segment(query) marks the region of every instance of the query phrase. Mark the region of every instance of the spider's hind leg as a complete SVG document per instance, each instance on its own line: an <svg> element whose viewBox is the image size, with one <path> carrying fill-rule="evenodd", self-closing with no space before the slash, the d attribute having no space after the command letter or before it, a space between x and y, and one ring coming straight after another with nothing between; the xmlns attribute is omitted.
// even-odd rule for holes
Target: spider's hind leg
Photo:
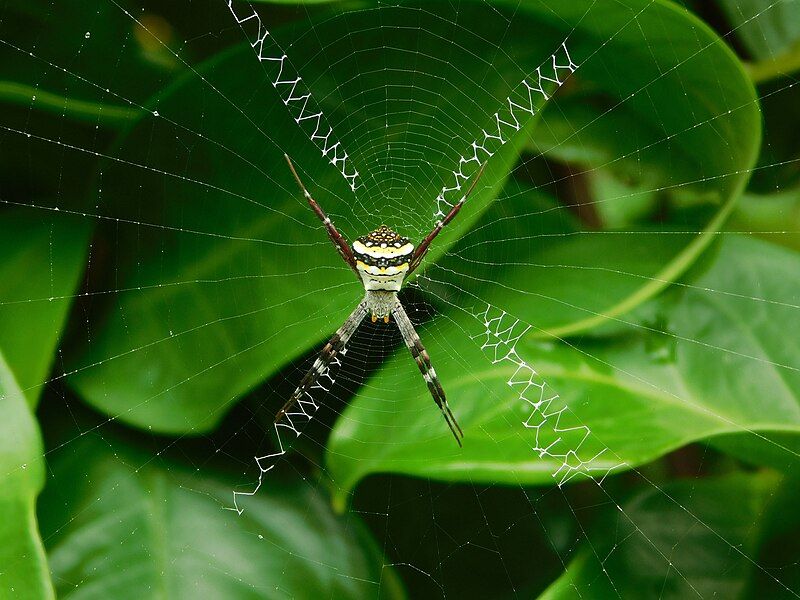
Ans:
<svg viewBox="0 0 800 600"><path fill-rule="evenodd" d="M433 399L439 408L458 445L462 447L463 432L456 420L447 402L443 388L430 361L428 354L402 305L398 300L393 310L393 314L404 341L421 372Z"/></svg>

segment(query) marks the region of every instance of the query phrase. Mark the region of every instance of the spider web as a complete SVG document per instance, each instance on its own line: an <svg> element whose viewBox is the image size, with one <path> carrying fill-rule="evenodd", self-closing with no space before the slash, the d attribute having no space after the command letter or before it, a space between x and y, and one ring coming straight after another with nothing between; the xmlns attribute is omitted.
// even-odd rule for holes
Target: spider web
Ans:
<svg viewBox="0 0 800 600"><path fill-rule="evenodd" d="M514 254L529 236L535 240L624 236L631 241L702 235L712 218L687 220L686 230L568 228L587 206L626 204L644 193L702 196L715 181L736 176L709 163L687 176L661 176L638 191L623 187L598 199L553 204L549 191L580 177L559 169L559 147L585 144L579 130L558 138L566 88L592 79L581 70L628 28L637 29L656 3L636 5L603 38L586 41L579 26L596 17L592 3L566 27L544 28L530 45L514 43L532 24L515 4L476 2L436 6L397 3L293 9L223 1L207 4L212 17L188 19L202 11L188 4L161 18L157 7L134 7L102 0L95 11L115 14L128 32L114 49L117 69L97 73L83 57L98 34L87 15L67 24L78 43L64 51L49 36L60 11L43 4L46 25L34 43L3 31L3 48L42 77L19 113L0 123L6 139L26 138L35 164L46 147L58 151L49 167L62 179L53 198L35 199L8 189L1 200L6 206L100 223L87 259L103 277L71 292L15 297L2 308L58 300L74 302L68 334L51 372L22 391L45 390L45 400L60 399L64 414L43 413L43 422L73 425L72 432L47 439L47 461L80 445L86 437L100 438L113 450L119 436L157 425L145 453L128 460L138 472L152 463L200 499L211 495L186 482L168 454L200 474L220 468L239 479L232 497L211 496L223 519L247 519L251 505L288 479L326 481L339 508L350 507L344 534L354 536L366 522L382 563L355 595L389 590L396 576L411 596L460 594L478 584L458 566L482 564L489 573L487 587L498 595L536 595L577 560L599 564L596 580L569 582L575 595L626 595L626 583L612 568L630 552L645 552L665 586L644 595L671 595L670 578L698 597L742 591L697 585L698 561L666 553L662 530L624 496L625 476L635 479L647 502L661 503L673 531L702 532L770 590L797 597L793 558L773 570L731 538L727 525L680 493L647 461L627 462L628 445L641 434L623 421L614 440L601 437L583 416L594 398L549 382L538 361L593 378L599 363L658 395L722 422L727 430L765 443L788 464L797 464L793 445L700 402L654 369L639 369L550 323L519 298L541 298L598 318L596 305L539 285L536 276L546 268L586 272L605 269L659 288L671 285L710 302L728 296L756 312L772 304L795 316L797 302L738 292L736 287L611 266L566 265ZM366 324L285 421L272 425L272 417L310 365L319 343L333 332L361 295L275 157L290 153L310 191L350 239L384 222L419 240L461 199L471 177L488 160L487 174L402 297L439 373L464 373L484 405L504 408L486 424L479 403L448 394L470 444L493 452L486 465L464 466L394 327ZM66 97L89 97L146 116L113 141L68 130L55 136L35 119L55 74ZM732 368L753 369L765 363L791 382L800 367L789 360L703 336L661 329L646 306L641 312L608 314L598 337L647 331L666 338L666 354L687 347L730 358ZM628 160L640 161L705 128L724 133L729 114L698 110L696 117L643 141L577 173L593 176ZM714 49L698 41L696 52L644 74L618 72L630 91L582 127L610 122L667 77L695 86L682 69ZM262 531L280 550L283 577L256 593L292 594L291 573L299 560L337 580L360 577L296 552L279 524ZM128 56L145 51L170 65L153 83L154 92L183 77L151 100L125 83ZM38 515L48 526L45 542L55 552L82 515L125 491L113 480L77 515ZM173 407L194 399L180 388L203 394L198 422L163 423L147 412L167 398ZM101 160L86 203L72 197L81 161ZM189 348L172 371L160 362L159 347ZM515 222L540 218L557 224L553 231L520 231ZM130 396L120 395L115 381L133 382L142 363L149 368ZM58 494L73 483L52 471L45 494ZM412 464L421 446L430 450L429 476ZM775 393L771 383L750 379L752 398ZM493 271L516 265L524 275L509 284ZM535 174L527 186L506 181L497 173L515 164L512 180ZM546 552L545 577L531 575L529 563ZM779 6L777 1L744 21L752 28ZM527 135L557 139L552 148L529 145ZM60 248L51 236L47 264L53 273ZM613 531L611 547L600 548L594 530ZM179 306L182 289L195 289L195 307ZM50 118L68 124L72 107L62 104ZM365 479L356 487L342 475L361 466ZM797 81L789 76L770 95L790 94ZM240 338L202 337L229 325ZM216 268L202 270L224 248L234 248ZM220 371L236 382L203 388ZM340 465L333 441L352 441ZM716 450L706 448L692 470L714 460ZM546 471L550 484L527 477L526 468ZM560 23L558 11L542 9L542 23ZM530 455L524 461L504 450L522 444ZM111 343L104 327L122 331L122 344ZM276 318L287 305L296 306L295 319ZM191 268L174 269L169 256L185 258ZM460 382L441 376L445 390L460 389ZM146 326L149 311L163 316L158 326ZM148 301L153 289L179 295ZM715 239L739 236L730 230L713 230ZM500 475L497 462L519 461ZM222 572L235 578L236 568L224 564ZM519 206L533 195L544 203ZM91 116L99 130L104 112ZM413 410L400 401L414 397Z"/></svg>

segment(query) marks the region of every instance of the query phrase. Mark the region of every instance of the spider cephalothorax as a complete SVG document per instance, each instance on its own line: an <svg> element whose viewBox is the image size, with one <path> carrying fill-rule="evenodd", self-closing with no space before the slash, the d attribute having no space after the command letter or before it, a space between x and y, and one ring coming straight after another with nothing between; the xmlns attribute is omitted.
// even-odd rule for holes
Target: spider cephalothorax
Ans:
<svg viewBox="0 0 800 600"><path fill-rule="evenodd" d="M465 195L416 247L406 238L384 225L359 238L350 246L300 180L290 159L285 156L290 168L311 208L323 223L329 236L343 259L361 280L365 289L365 297L325 346L310 370L276 417L276 422L286 414L288 410L306 395L338 354L343 353L349 340L365 317L369 315L374 323L380 318L387 324L394 317L403 339L419 368L430 392L460 446L463 433L447 403L444 391L425 349L397 295L405 280L420 264L434 238L456 215L482 174L483 166Z"/></svg>
<svg viewBox="0 0 800 600"><path fill-rule="evenodd" d="M385 225L381 226L370 233L357 239L352 246L357 269L367 291L399 291L405 277L409 271L414 245L406 238L401 236Z"/></svg>
<svg viewBox="0 0 800 600"><path fill-rule="evenodd" d="M357 239L352 246L357 271L363 283L366 292L365 301L373 323L380 319L387 323L397 301L397 293L401 288L404 280L409 271L414 246L407 238L403 237L385 225L381 226L370 233Z"/></svg>

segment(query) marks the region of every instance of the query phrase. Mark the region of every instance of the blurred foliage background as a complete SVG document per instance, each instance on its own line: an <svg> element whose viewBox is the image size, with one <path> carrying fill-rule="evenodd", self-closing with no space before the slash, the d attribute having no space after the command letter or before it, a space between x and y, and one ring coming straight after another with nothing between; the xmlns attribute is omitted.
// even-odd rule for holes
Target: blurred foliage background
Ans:
<svg viewBox="0 0 800 600"><path fill-rule="evenodd" d="M355 195L302 134L223 2L3 1L0 23L0 596L12 598L465 597L796 597L800 592L800 458L800 3L796 0L630 0L406 2L263 2L257 7L367 178ZM424 270L403 293L467 436L463 451L454 446L394 328L364 324L318 417L240 516L230 510L233 490L253 489L258 473L252 457L275 451L271 419L362 293L298 194L281 156L289 152L321 202L350 240L384 222L417 239L433 226L434 199L463 151L486 127L512 88L566 39L580 69L492 160L477 192L431 253ZM502 362L494 364L476 341L484 331L475 311L489 303L530 326L515 348L560 395L550 406L564 431L540 430L539 447L580 445L585 469L565 486L556 486L559 460L536 454L522 422L529 413Z"/></svg>

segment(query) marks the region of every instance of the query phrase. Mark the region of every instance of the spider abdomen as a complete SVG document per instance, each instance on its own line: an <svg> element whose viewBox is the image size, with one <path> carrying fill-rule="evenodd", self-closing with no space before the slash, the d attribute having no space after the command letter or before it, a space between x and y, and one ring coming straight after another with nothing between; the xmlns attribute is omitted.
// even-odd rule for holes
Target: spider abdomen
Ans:
<svg viewBox="0 0 800 600"><path fill-rule="evenodd" d="M403 237L384 225L366 235L359 238L354 242L352 248L358 272L367 291L399 291L410 266L410 262L414 247L407 238Z"/></svg>
<svg viewBox="0 0 800 600"><path fill-rule="evenodd" d="M375 291L367 290L365 297L365 301L373 322L381 319L388 323L391 314L398 302L398 300L396 292L384 291Z"/></svg>

